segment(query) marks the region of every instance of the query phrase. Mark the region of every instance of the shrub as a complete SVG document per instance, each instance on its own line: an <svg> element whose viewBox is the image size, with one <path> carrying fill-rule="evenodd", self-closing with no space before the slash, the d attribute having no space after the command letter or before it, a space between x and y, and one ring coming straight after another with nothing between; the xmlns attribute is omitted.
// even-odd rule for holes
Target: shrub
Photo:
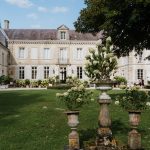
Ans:
<svg viewBox="0 0 150 150"><path fill-rule="evenodd" d="M129 90L127 89L125 93L122 95L117 97L117 101L118 100L120 105L126 110L130 111L131 110L135 110L136 112L136 110L140 111L138 110L143 110L147 108L147 102L150 102L150 97L148 93L144 91L141 91L137 89L134 87Z"/></svg>
<svg viewBox="0 0 150 150"><path fill-rule="evenodd" d="M38 87L38 82L36 80L32 80L31 82L31 86L34 87Z"/></svg>
<svg viewBox="0 0 150 150"><path fill-rule="evenodd" d="M25 83L26 85L30 85L30 80L29 79L25 79Z"/></svg>
<svg viewBox="0 0 150 150"><path fill-rule="evenodd" d="M107 37L109 38L103 39L103 41L98 44L97 45L97 49L89 49L90 54L85 57L87 61L85 65L85 74L93 81L98 83L102 81L102 80L104 81L108 80L109 81L111 76L114 74L117 68L117 61L116 57L113 52L113 47L111 39L111 37Z"/></svg>
<svg viewBox="0 0 150 150"><path fill-rule="evenodd" d="M40 86L42 82L42 80L38 80L37 82L38 86Z"/></svg>
<svg viewBox="0 0 150 150"><path fill-rule="evenodd" d="M82 85L83 84L79 85L75 87L73 87L66 92L62 93L57 93L56 96L57 96L59 100L63 101L68 109L69 110L73 111L78 109L84 105L84 104L88 104L89 102L90 100L91 102L91 94L92 94L90 90L86 90L84 86Z"/></svg>
<svg viewBox="0 0 150 150"><path fill-rule="evenodd" d="M120 85L121 83L126 84L127 84L127 81L125 77L119 76L115 76L114 78L116 82L116 83Z"/></svg>
<svg viewBox="0 0 150 150"><path fill-rule="evenodd" d="M25 80L16 80L16 86L19 87L25 87L26 83L25 85Z"/></svg>
<svg viewBox="0 0 150 150"><path fill-rule="evenodd" d="M48 87L49 83L49 81L47 80L42 80L41 82L41 86L44 87Z"/></svg>
<svg viewBox="0 0 150 150"><path fill-rule="evenodd" d="M73 77L72 76L68 77L66 81L67 85L73 86L77 86L83 83L82 82L82 81L77 78L78 77Z"/></svg>
<svg viewBox="0 0 150 150"><path fill-rule="evenodd" d="M125 85L120 85L119 88L122 89L126 89L128 87Z"/></svg>
<svg viewBox="0 0 150 150"><path fill-rule="evenodd" d="M0 77L0 84L8 84L12 81L14 80L8 76L3 75L1 76Z"/></svg>

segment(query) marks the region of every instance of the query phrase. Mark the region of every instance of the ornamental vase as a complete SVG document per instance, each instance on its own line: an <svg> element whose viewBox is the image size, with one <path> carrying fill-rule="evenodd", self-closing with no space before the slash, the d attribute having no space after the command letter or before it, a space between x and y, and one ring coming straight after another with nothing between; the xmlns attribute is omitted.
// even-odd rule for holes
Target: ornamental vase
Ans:
<svg viewBox="0 0 150 150"><path fill-rule="evenodd" d="M132 127L133 128L137 128L138 124L139 125L141 117L141 111L128 111L129 113L129 122Z"/></svg>
<svg viewBox="0 0 150 150"><path fill-rule="evenodd" d="M69 149L70 150L78 150L80 148L79 141L79 135L77 131L77 126L79 123L78 117L79 115L79 111L69 111L65 112L67 114L68 120L68 125L71 129L71 131L69 135L68 134L69 143L69 147L68 145Z"/></svg>

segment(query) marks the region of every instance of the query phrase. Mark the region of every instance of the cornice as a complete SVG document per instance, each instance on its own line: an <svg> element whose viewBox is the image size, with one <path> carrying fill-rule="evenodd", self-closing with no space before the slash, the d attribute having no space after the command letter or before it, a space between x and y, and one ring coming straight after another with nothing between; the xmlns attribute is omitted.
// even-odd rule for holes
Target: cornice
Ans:
<svg viewBox="0 0 150 150"><path fill-rule="evenodd" d="M96 43L96 41L86 41L72 40L10 40L9 39L8 44L68 44L66 45L71 44L75 45L78 44L85 45L86 44L95 45Z"/></svg>

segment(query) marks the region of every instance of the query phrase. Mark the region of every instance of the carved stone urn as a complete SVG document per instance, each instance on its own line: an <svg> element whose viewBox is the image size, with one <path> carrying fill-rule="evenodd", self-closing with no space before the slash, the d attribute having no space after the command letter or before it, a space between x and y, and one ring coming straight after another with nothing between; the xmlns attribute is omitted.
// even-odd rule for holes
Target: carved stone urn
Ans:
<svg viewBox="0 0 150 150"><path fill-rule="evenodd" d="M142 134L138 133L137 128L139 124L141 116L141 111L129 111L129 121L131 128L131 130L128 135L128 145L130 149L135 150L141 149L141 135Z"/></svg>
<svg viewBox="0 0 150 150"><path fill-rule="evenodd" d="M111 124L111 120L110 116L109 109L108 107L111 102L111 98L107 93L107 91L112 89L112 84L114 84L110 81L104 81L97 84L97 89L101 91L101 93L98 98L98 101L100 105L100 109L98 121L99 127L98 132L98 136L97 145L111 145L112 133L111 128L110 130Z"/></svg>
<svg viewBox="0 0 150 150"><path fill-rule="evenodd" d="M78 117L79 115L79 111L68 111L64 113L67 114L68 120L68 125L71 129L71 132L68 137L69 139L69 150L78 150L80 146L79 145L79 135L77 131L77 126L79 123Z"/></svg>

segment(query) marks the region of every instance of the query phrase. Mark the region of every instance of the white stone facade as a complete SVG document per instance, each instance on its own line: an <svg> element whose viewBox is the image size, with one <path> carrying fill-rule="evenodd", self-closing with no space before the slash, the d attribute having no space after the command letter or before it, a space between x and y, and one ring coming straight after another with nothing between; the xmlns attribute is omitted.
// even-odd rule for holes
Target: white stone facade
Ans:
<svg viewBox="0 0 150 150"><path fill-rule="evenodd" d="M62 80L62 76L61 72L63 68L66 68L66 76L79 76L77 72L77 67L82 67L81 79L87 79L87 78L84 73L85 55L89 54L88 53L89 48L96 48L96 46L95 41L72 41L66 40L68 41L9 41L9 47L11 54L11 56L9 68L9 75L15 79L20 79L19 75L20 67L24 67L24 79L28 79L32 80L32 68L33 66L37 67L37 75L35 79L36 80L40 79L44 79L44 67L49 67L49 77L55 76L59 76ZM45 58L45 56L44 52L45 48L48 48L50 52L49 57ZM19 52L20 48L24 48L24 52L23 57L19 58ZM62 49L65 52L61 54Z"/></svg>
<svg viewBox="0 0 150 150"><path fill-rule="evenodd" d="M150 50L148 50L144 49L142 53L137 55L135 51L134 53L134 49L129 55L130 56L120 58L118 61L118 69L117 74L121 76L124 76L127 80L130 85L137 84L139 84L143 78L145 86L149 80L150 82L150 62L146 57L150 55Z"/></svg>
<svg viewBox="0 0 150 150"><path fill-rule="evenodd" d="M15 79L25 79L36 80L40 79L42 80L54 76L59 76L60 80L64 80L68 76L76 76L84 80L88 79L84 72L85 56L87 55L90 48L96 48L96 41L100 38L89 34L85 34L77 33L73 30L69 30L65 25L61 25L57 30L50 30L43 29L45 30L27 29L21 30L17 29L13 30L10 29L4 30L8 38L8 48L10 52L8 71L8 75ZM136 55L136 54L133 50L129 56L123 57L118 60L118 68L116 75L125 77L127 80L129 85L137 84L143 79L145 84L147 84L147 81L150 81L150 61L144 59L150 54L150 50L144 50L140 55ZM0 76L2 73L2 68L7 75L7 63L8 61L6 57L8 54L8 52L3 50L5 54L5 63L2 67L2 60L0 60ZM0 46L0 56L3 54Z"/></svg>

